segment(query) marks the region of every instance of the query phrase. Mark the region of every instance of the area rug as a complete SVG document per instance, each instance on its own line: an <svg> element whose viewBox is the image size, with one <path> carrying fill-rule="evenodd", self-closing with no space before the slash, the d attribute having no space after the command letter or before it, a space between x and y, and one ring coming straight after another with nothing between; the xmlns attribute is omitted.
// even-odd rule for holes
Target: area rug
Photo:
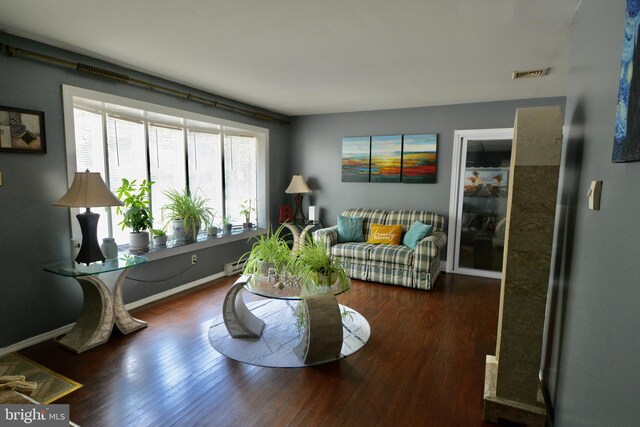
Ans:
<svg viewBox="0 0 640 427"><path fill-rule="evenodd" d="M25 381L34 382L38 383L35 391L30 397L34 400L43 404L48 404L82 387L82 385L59 374L50 370L43 366L17 353L10 353L0 357L0 376L7 376L20 375L25 377Z"/></svg>
<svg viewBox="0 0 640 427"><path fill-rule="evenodd" d="M232 359L245 363L258 366L292 368L309 366L303 363L293 351L300 341L301 335L296 326L296 319L293 313L299 301L281 300L257 300L246 305L254 314L265 322L261 337L257 339L249 338L233 338L229 335L224 323L222 316L217 317L213 322L209 330L209 339L213 348L220 353ZM371 332L368 322L361 314L349 307L340 305L340 312L345 313L342 320L343 326L343 344L339 359L354 353L363 347L369 339Z"/></svg>

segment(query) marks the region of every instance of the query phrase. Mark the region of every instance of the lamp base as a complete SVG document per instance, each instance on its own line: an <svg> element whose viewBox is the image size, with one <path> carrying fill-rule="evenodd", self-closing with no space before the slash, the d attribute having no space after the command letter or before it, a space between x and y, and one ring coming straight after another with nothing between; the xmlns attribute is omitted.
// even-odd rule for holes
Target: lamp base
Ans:
<svg viewBox="0 0 640 427"><path fill-rule="evenodd" d="M98 261L104 262L105 258L102 252L97 239L97 225L100 215L91 211L87 208L85 212L76 215L82 232L82 244L78 255L75 259L77 263L84 263L88 265L93 262Z"/></svg>
<svg viewBox="0 0 640 427"><path fill-rule="evenodd" d="M294 222L304 222L305 218L305 217L302 211L302 202L303 196L300 194L296 194L295 197L295 206L296 204L294 216L293 218Z"/></svg>

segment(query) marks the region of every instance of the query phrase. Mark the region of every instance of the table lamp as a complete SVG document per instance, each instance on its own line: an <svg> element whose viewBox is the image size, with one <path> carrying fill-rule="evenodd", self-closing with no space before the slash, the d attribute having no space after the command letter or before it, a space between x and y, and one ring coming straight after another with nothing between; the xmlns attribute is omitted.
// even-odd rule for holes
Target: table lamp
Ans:
<svg viewBox="0 0 640 427"><path fill-rule="evenodd" d="M297 222L304 222L305 218L302 209L302 205L303 193L310 193L312 192L307 185L302 175L294 175L289 185L285 191L285 193L290 194L296 194L295 199L296 206L294 215L293 219Z"/></svg>
<svg viewBox="0 0 640 427"><path fill-rule="evenodd" d="M76 215L82 232L82 242L80 250L76 259L76 263L84 263L88 265L95 261L105 262L105 258L98 243L97 236L97 228L98 220L100 215L90 211L90 207L122 206L123 204L107 187L98 172L90 172L87 169L86 172L76 172L71 186L65 195L53 204L55 206L60 206L72 208L78 208L85 207L86 211Z"/></svg>

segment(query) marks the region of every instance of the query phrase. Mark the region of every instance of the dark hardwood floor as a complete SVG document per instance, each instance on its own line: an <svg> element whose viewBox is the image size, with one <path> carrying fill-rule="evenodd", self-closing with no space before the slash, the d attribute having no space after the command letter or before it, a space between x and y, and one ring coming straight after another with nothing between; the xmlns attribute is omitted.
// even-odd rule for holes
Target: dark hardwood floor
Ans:
<svg viewBox="0 0 640 427"><path fill-rule="evenodd" d="M256 367L231 360L214 351L208 341L208 329L213 319L221 314L223 297L235 278L221 279L189 292L133 311L134 316L147 321L150 327L126 336L115 330L108 343L76 356L51 341L22 350L25 356L84 385L84 387L55 402L70 404L71 419L83 426L276 426L298 425L315 426L493 426L482 419L485 355L495 353L500 281L443 273L432 292L354 281L352 291L339 297L339 302L360 312L370 323L372 334L366 346L356 353L338 361L314 367L285 369Z"/></svg>

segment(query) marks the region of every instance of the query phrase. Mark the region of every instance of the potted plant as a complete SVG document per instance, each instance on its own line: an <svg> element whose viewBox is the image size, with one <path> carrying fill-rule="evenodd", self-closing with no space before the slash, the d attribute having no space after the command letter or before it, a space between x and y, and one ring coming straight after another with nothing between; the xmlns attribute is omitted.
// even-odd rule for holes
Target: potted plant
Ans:
<svg viewBox="0 0 640 427"><path fill-rule="evenodd" d="M208 224L213 221L214 212L212 208L206 206L207 200L197 194L193 195L186 189L181 191L170 189L162 193L170 200L162 208L163 216L169 219L172 225L174 236L177 241L191 241L196 240L200 227L202 223Z"/></svg>
<svg viewBox="0 0 640 427"><path fill-rule="evenodd" d="M165 229L154 229L150 230L152 231L154 246L162 246L166 245L167 240L167 236L165 231L163 230Z"/></svg>
<svg viewBox="0 0 640 427"><path fill-rule="evenodd" d="M280 226L274 233L270 229L266 234L254 237L256 241L253 245L251 251L246 253L240 258L239 262L246 259L244 274L253 274L257 273L261 276L267 276L269 268L274 268L277 272L282 273L287 270L292 259L289 243L281 237L283 226Z"/></svg>
<svg viewBox="0 0 640 427"><path fill-rule="evenodd" d="M350 279L347 274L340 261L330 256L326 250L326 246L323 240L315 241L308 235L306 243L297 253L291 267L292 273L302 278L306 283L307 290L314 291L321 291L337 284L340 290L345 290L349 288L350 284Z"/></svg>
<svg viewBox="0 0 640 427"><path fill-rule="evenodd" d="M215 224L215 221L217 213L214 209L211 209L211 216L205 222L207 230L207 236L212 237L217 237L220 228L216 222Z"/></svg>
<svg viewBox="0 0 640 427"><path fill-rule="evenodd" d="M228 215L222 217L222 221L223 231L225 234L230 234L232 230L232 226L231 217Z"/></svg>
<svg viewBox="0 0 640 427"><path fill-rule="evenodd" d="M241 215L244 215L245 219L245 221L243 224L243 228L247 229L252 228L252 224L250 219L252 211L253 212L255 212L255 208L252 207L252 200L250 199L246 199L240 206L241 209L240 212Z"/></svg>
<svg viewBox="0 0 640 427"><path fill-rule="evenodd" d="M146 251L149 247L149 234L147 230L152 229L152 218L149 198L151 189L153 182L144 180L137 186L135 180L130 181L123 177L122 184L116 191L117 197L123 202L123 206L119 206L116 210L118 214L122 214L123 218L120 224L123 230L128 227L132 230L129 236L129 247L130 251Z"/></svg>

